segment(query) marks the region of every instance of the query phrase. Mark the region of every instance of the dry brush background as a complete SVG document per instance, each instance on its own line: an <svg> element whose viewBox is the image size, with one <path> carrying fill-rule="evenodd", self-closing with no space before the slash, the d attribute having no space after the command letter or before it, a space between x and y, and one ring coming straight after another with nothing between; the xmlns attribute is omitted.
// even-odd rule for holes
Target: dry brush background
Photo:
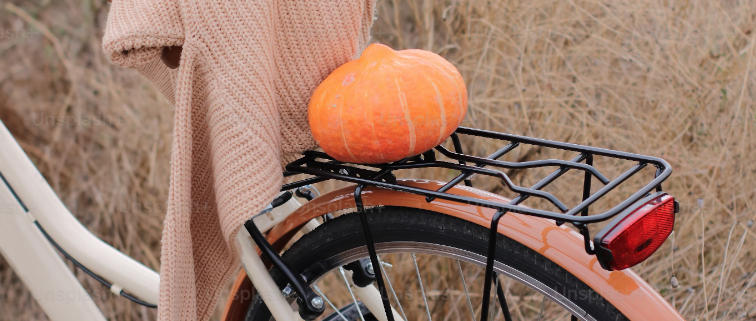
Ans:
<svg viewBox="0 0 756 321"><path fill-rule="evenodd" d="M683 208L676 221L674 248L670 239L646 264L633 268L690 320L756 319L756 226L756 110L754 45L756 38L756 2L743 0L626 0L616 1L582 0L489 1L479 0L380 0L372 39L398 49L419 48L438 52L457 66L467 81L471 105L464 125L665 157L676 170L664 189L677 197ZM173 109L153 87L135 72L111 66L101 52L101 36L108 8L106 1L37 0L4 2L0 11L0 117L73 213L95 234L151 268L159 268L159 242L165 210ZM5 262L0 257L0 320L45 320L44 314ZM95 301L111 320L150 320L155 313L118 298ZM569 155L524 148L509 158L565 157ZM466 140L468 150L481 156L497 147L488 142ZM598 160L600 170L614 178L626 164ZM552 188L550 192L569 191L581 178L575 174ZM98 283L76 271L86 288L99 294L106 293ZM507 189L483 178L475 184L510 196ZM515 175L517 184L531 185L539 173ZM606 202L616 201L630 191L631 186L615 193ZM675 273L681 286L672 289L669 278ZM452 172L425 173L446 180Z"/></svg>

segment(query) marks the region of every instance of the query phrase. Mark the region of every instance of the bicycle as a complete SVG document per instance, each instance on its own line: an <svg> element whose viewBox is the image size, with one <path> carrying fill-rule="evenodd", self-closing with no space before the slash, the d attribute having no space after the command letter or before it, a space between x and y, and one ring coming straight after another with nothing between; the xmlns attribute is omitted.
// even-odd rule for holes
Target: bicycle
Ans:
<svg viewBox="0 0 756 321"><path fill-rule="evenodd" d="M226 303L222 320L402 320L450 318L479 320L512 319L512 310L517 317L535 319L567 317L573 320L683 320L652 287L626 267L638 264L655 252L670 235L679 204L662 190L662 183L671 175L671 166L660 158L528 137L461 127L450 137L454 152L440 145L421 155L388 164L347 164L335 160L323 152L307 151L302 158L286 166L285 176L305 174L311 177L284 185L279 196L263 211L252 216L238 236L243 266ZM0 121L0 205L0 251L52 320L105 320L57 251L116 294L148 307L156 307L159 275L95 237L69 212ZM649 165L656 167L654 178L607 212L589 215L589 207ZM543 189L572 169L584 172L581 203L571 208ZM523 144L576 152L574 159L509 162L498 160ZM508 143L486 158L463 154L460 134ZM529 188L517 186L506 173L490 167L513 169L553 167L554 171ZM460 173L447 183L423 179L396 179L396 172L418 168L442 168ZM519 196L512 199L471 187L474 174L495 177ZM634 162L635 166L611 180L592 165L595 156ZM424 268L432 265L455 276L443 290L434 289ZM320 196L311 184L333 179L355 184ZM519 205L530 197L546 200L556 211L537 209ZM44 298L74 292L85 298L71 302ZM592 238L587 225L611 219L610 223ZM343 302L337 302L332 294L342 290L318 284L344 283ZM552 316L543 315L545 304L555 304L564 310ZM522 302L540 300L540 310ZM591 193L594 178L603 185ZM297 233L305 234L287 247ZM566 227L570 222L578 231Z"/></svg>

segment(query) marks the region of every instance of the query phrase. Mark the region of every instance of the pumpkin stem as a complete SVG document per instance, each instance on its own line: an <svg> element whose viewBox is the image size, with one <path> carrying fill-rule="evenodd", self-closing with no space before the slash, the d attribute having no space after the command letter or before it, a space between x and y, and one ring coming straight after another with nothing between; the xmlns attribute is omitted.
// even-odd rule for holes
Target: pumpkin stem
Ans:
<svg viewBox="0 0 756 321"><path fill-rule="evenodd" d="M391 48L385 45L377 43L374 43L367 47L363 53L362 57L370 57L370 59L377 59L395 56L396 52Z"/></svg>

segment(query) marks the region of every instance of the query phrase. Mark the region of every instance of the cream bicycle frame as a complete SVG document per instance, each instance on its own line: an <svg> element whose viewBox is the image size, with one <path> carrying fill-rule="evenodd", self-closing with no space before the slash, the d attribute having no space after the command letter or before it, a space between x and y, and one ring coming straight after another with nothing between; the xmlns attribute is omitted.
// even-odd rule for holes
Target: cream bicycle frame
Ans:
<svg viewBox="0 0 756 321"><path fill-rule="evenodd" d="M94 302L93 294L86 291L36 224L42 227L49 236L68 254L83 265L112 284L109 291L118 296L122 290L148 303L158 304L159 274L102 241L84 227L68 210L0 120L0 234L0 252L11 267L29 289L32 295L51 320L99 321L105 318ZM280 321L301 320L297 312L293 311L265 268L248 233L242 228L238 237L243 265L254 286L260 292L275 318ZM259 215L254 219L260 230L266 232L285 219L301 205L293 197L292 200L264 215ZM380 296L376 297L377 289L370 285L359 298L369 306L381 307ZM381 320L386 320L384 310L370 311ZM313 220L310 228L316 226L317 222Z"/></svg>

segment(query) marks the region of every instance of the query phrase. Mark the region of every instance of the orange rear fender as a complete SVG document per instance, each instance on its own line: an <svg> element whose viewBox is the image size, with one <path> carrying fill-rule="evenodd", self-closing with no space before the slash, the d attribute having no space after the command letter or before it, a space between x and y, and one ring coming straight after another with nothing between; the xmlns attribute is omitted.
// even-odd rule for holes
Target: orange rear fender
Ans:
<svg viewBox="0 0 756 321"><path fill-rule="evenodd" d="M601 268L595 257L584 252L583 236L566 226L556 226L553 220L512 213L508 213L501 219L498 229L500 233L538 252L567 270L603 296L631 320L683 320L675 310L649 285L631 270L615 271L607 271ZM373 187L367 187L363 192L362 198L365 206L396 206L423 209L457 217L488 228L496 210L439 199L428 204L423 196ZM333 191L305 204L281 223L272 229L268 235L268 239L274 246L281 247L303 226L312 219L334 211L355 208L354 195L354 186ZM508 203L508 199L498 195L464 186L458 186L447 192L458 195L479 198L495 202ZM436 191L444 182L423 180L399 180L399 184ZM242 271L239 278L246 278ZM244 282L237 282L241 287Z"/></svg>

